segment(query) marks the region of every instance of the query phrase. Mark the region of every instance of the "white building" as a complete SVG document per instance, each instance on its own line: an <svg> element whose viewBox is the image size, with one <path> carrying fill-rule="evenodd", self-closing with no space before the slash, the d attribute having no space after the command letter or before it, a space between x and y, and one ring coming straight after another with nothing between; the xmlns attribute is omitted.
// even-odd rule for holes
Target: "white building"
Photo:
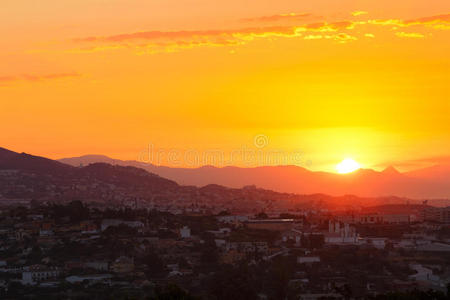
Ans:
<svg viewBox="0 0 450 300"><path fill-rule="evenodd" d="M317 256L305 256L301 257L297 257L297 263L300 264L307 264L318 263L322 260L319 259L321 258Z"/></svg>
<svg viewBox="0 0 450 300"><path fill-rule="evenodd" d="M327 233L325 233L325 244L358 244L359 237L356 232L355 227L351 226L347 223L344 223L342 227L340 221L333 221L329 220L329 229Z"/></svg>
<svg viewBox="0 0 450 300"><path fill-rule="evenodd" d="M66 276L66 281L72 283L77 283L82 282L86 280L90 282L97 282L106 281L112 278L113 276L110 274L95 274L93 275L81 275L79 276L75 275L67 277Z"/></svg>
<svg viewBox="0 0 450 300"><path fill-rule="evenodd" d="M191 236L191 231L189 227L185 226L184 227L180 229L180 236L183 238L190 238Z"/></svg>
<svg viewBox="0 0 450 300"><path fill-rule="evenodd" d="M49 279L53 279L58 277L60 273L59 269L56 267L51 268L44 266L38 265L34 265L36 266L31 266L22 272L22 283L25 285L34 285L42 281L48 280Z"/></svg>
<svg viewBox="0 0 450 300"><path fill-rule="evenodd" d="M41 229L39 233L40 236L43 237L47 237L55 235L53 234L55 233L51 230L47 230Z"/></svg>
<svg viewBox="0 0 450 300"><path fill-rule="evenodd" d="M385 247L387 238L362 238L364 239L360 239L360 244L363 244L370 245L378 249L384 249Z"/></svg>
<svg viewBox="0 0 450 300"><path fill-rule="evenodd" d="M228 223L241 223L245 222L249 220L249 218L248 216L240 215L228 215L226 216L218 216L217 219L219 222Z"/></svg>
<svg viewBox="0 0 450 300"><path fill-rule="evenodd" d="M92 262L87 262L84 264L86 268L94 269L100 271L106 271L109 269L109 265L108 262L100 261L90 261Z"/></svg>
<svg viewBox="0 0 450 300"><path fill-rule="evenodd" d="M225 239L215 239L215 242L216 246L220 248L225 247L226 243L227 243Z"/></svg>
<svg viewBox="0 0 450 300"><path fill-rule="evenodd" d="M300 246L301 242L301 238L304 233L296 229L291 229L282 233L282 241L284 242L291 241L295 242L296 247L297 246ZM308 235L308 233L305 234Z"/></svg>

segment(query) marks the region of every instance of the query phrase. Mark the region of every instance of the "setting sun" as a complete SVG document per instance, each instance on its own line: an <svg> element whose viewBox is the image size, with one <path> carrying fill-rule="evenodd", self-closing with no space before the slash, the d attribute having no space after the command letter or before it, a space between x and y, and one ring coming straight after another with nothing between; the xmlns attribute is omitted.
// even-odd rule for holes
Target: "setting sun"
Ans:
<svg viewBox="0 0 450 300"><path fill-rule="evenodd" d="M349 158L347 158L343 160L343 161L336 165L337 172L343 174L352 172L357 170L360 168L360 164L354 160Z"/></svg>

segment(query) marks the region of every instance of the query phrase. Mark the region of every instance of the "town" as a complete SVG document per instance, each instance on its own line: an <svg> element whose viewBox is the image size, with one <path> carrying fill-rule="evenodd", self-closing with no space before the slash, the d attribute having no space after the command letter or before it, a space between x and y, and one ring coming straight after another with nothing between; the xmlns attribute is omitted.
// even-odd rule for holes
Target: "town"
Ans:
<svg viewBox="0 0 450 300"><path fill-rule="evenodd" d="M208 212L195 206L162 210L132 202L128 205L111 206L73 201L65 203L23 201L2 205L0 215L0 298L9 299L42 297L46 299L83 299L92 297L96 299L298 299L410 299L448 299L450 283L450 208L439 208L426 205L387 205L350 211L307 209L288 209L283 212L266 207L255 213L237 213L231 208L215 213Z"/></svg>

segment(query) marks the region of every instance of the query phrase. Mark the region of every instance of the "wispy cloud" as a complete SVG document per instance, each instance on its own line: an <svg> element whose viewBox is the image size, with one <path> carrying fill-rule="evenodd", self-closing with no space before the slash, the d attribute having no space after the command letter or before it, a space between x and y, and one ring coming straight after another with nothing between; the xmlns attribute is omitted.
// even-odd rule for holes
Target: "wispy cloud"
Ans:
<svg viewBox="0 0 450 300"><path fill-rule="evenodd" d="M426 36L422 34L421 33L409 32L397 32L396 35L400 37L407 38L423 38Z"/></svg>
<svg viewBox="0 0 450 300"><path fill-rule="evenodd" d="M78 73L72 72L68 73L63 73L41 74L25 74L14 76L0 76L0 83L4 83L20 81L27 81L34 82L48 80L59 79L75 77L82 76Z"/></svg>
<svg viewBox="0 0 450 300"><path fill-rule="evenodd" d="M357 38L343 38L345 35L336 35L340 31L353 29L355 24L350 21L342 21L338 22L323 22L306 24L295 26L274 26L252 27L238 29L220 30L195 30L191 31L187 30L179 31L146 31L106 36L95 36L73 39L78 44L97 44L92 47L84 47L69 50L69 52L76 53L94 52L112 49L125 49L123 48L135 49L140 53L148 53L171 52L183 49L198 47L234 46L245 44L255 39L272 38L282 37L287 38L299 37L306 33L322 32L323 33L337 33L330 38L336 41L343 42L356 39Z"/></svg>
<svg viewBox="0 0 450 300"><path fill-rule="evenodd" d="M391 26L394 30L398 27L425 26L444 30L450 23L450 15L441 15L409 20L391 19L365 20L351 21L347 20L331 22L304 23L302 19L311 15L292 13L245 19L250 22L262 21L269 22L280 20L296 20L299 24L272 26L249 27L233 29L209 30L152 31L146 31L127 33L105 36L94 36L78 38L73 40L77 45L86 45L68 51L74 53L81 53L102 51L118 49L131 49L139 53L150 53L171 52L198 47L236 46L245 44L256 39L289 38L303 37L303 40L326 39L341 43L358 40L358 35L370 38L376 38L372 33L364 33L364 30L358 30L351 34L350 32L358 26ZM420 38L425 36L420 33L399 32L395 34L401 38ZM354 15L365 15L364 11L356 11Z"/></svg>
<svg viewBox="0 0 450 300"><path fill-rule="evenodd" d="M268 16L264 16L252 18L247 18L241 19L241 21L248 22L267 22L288 21L292 21L305 20L305 19L313 16L312 14L308 13L287 13L285 14L280 14Z"/></svg>
<svg viewBox="0 0 450 300"><path fill-rule="evenodd" d="M450 14L446 14L442 15L439 15L414 19L407 20L395 19L386 19L368 20L369 24L377 25L405 27L420 25L428 27L431 27L435 29L450 29Z"/></svg>
<svg viewBox="0 0 450 300"><path fill-rule="evenodd" d="M431 157L424 157L416 159L405 160L401 161L390 161L382 163L375 165L375 167L385 167L391 165L395 167L403 168L408 169L415 169L432 166L435 165L450 165L450 156L433 156Z"/></svg>
<svg viewBox="0 0 450 300"><path fill-rule="evenodd" d="M244 44L256 39L284 37L287 38L294 37L298 37L302 35L302 30L294 26L272 26L270 27L261 27L247 28L232 30L177 31L148 31L100 37L90 37L73 40L79 44L88 44L93 43L97 46L68 50L71 52L93 52L111 49L118 49L122 48L134 49L139 53L149 53L172 52L182 49L187 49L197 47L206 47L235 46Z"/></svg>
<svg viewBox="0 0 450 300"><path fill-rule="evenodd" d="M368 14L368 12L366 11L355 11L350 13L352 14L350 15L355 16L359 16Z"/></svg>
<svg viewBox="0 0 450 300"><path fill-rule="evenodd" d="M329 23L325 22L308 24L299 26L281 26L259 27L245 28L233 30L215 30L193 31L147 31L98 37L94 36L90 37L74 39L75 42L101 42L105 43L112 42L145 41L169 40L176 41L185 40L201 42L212 41L219 43L229 44L232 39L250 40L255 38L272 37L294 37L299 36L299 33L311 31L312 32L335 32L344 29L352 29L355 23L348 21L342 21Z"/></svg>
<svg viewBox="0 0 450 300"><path fill-rule="evenodd" d="M443 23L450 23L450 14L444 14L442 15L438 15L434 16L426 17L415 19L405 21L405 24L413 25L416 24L424 24Z"/></svg>
<svg viewBox="0 0 450 300"><path fill-rule="evenodd" d="M354 40L357 40L357 38L348 34L344 33L340 33L338 34L331 34L333 35L327 34L312 34L304 36L304 39L307 40L314 40L325 39L329 39L343 43Z"/></svg>
<svg viewBox="0 0 450 300"><path fill-rule="evenodd" d="M0 83L3 82L7 82L16 80L16 77L10 76L0 76Z"/></svg>
<svg viewBox="0 0 450 300"><path fill-rule="evenodd" d="M166 39L171 40L194 39L210 38L214 37L223 38L232 37L243 38L245 39L255 37L286 36L296 36L296 27L290 26L278 26L276 27L262 27L246 28L235 30L215 30L193 31L147 31L101 37L91 37L75 39L76 42L119 42L135 40L159 40ZM226 42L225 38L223 41Z"/></svg>

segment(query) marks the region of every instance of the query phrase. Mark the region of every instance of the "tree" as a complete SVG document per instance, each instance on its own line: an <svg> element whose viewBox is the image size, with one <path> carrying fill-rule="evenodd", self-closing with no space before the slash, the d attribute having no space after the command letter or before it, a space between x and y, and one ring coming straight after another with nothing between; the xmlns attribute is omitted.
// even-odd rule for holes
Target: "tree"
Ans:
<svg viewBox="0 0 450 300"><path fill-rule="evenodd" d="M225 265L217 272L216 272L207 285L209 288L209 292L219 300L225 300L229 299L238 300L257 299L260 288L255 273L251 272L247 264L244 263L237 267L234 267L229 265Z"/></svg>
<svg viewBox="0 0 450 300"><path fill-rule="evenodd" d="M312 234L310 235L309 236L310 244L310 248L315 249L322 248L324 244L324 235L320 234Z"/></svg>
<svg viewBox="0 0 450 300"><path fill-rule="evenodd" d="M276 258L270 266L268 273L269 279L268 277L267 285L270 289L268 291L271 295L273 299L286 299L288 293L288 289L289 281L292 277L294 272L294 268L295 262L293 262L294 257L286 257L282 256Z"/></svg>
<svg viewBox="0 0 450 300"><path fill-rule="evenodd" d="M269 218L267 214L265 212L261 212L256 215L254 216L258 219L267 219Z"/></svg>
<svg viewBox="0 0 450 300"><path fill-rule="evenodd" d="M143 262L147 267L147 273L146 271L147 276L152 277L157 277L163 275L165 272L165 267L164 263L160 257L155 253L155 252L151 251L146 254L142 260Z"/></svg>
<svg viewBox="0 0 450 300"><path fill-rule="evenodd" d="M196 298L187 292L176 285L174 284L168 284L167 286L163 287L157 286L155 289L155 295L154 297L150 297L150 299L159 300L195 300Z"/></svg>
<svg viewBox="0 0 450 300"><path fill-rule="evenodd" d="M42 252L41 248L38 246L34 246L32 249L32 250L28 256L28 259L33 263L39 263L42 258L43 253Z"/></svg>

